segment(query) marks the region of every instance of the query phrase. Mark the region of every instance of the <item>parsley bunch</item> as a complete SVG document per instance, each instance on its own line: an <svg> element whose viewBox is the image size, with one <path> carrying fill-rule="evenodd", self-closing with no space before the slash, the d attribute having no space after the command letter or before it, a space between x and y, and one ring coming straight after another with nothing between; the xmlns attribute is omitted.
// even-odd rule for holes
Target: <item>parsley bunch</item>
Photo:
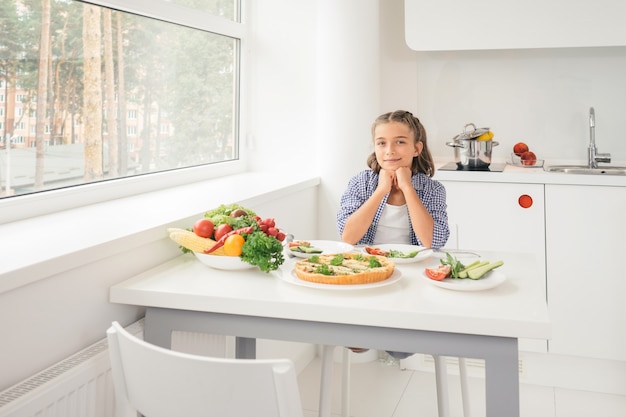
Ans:
<svg viewBox="0 0 626 417"><path fill-rule="evenodd" d="M449 265L451 268L450 274L452 278L459 278L459 272L466 266L462 263L451 254L446 252L446 259L441 259L440 262L443 265Z"/></svg>
<svg viewBox="0 0 626 417"><path fill-rule="evenodd" d="M261 231L254 231L246 237L246 241L242 247L242 252L241 259L246 262L252 265L258 266L261 271L268 273L279 268L284 262L283 247L281 242L274 237L268 235Z"/></svg>

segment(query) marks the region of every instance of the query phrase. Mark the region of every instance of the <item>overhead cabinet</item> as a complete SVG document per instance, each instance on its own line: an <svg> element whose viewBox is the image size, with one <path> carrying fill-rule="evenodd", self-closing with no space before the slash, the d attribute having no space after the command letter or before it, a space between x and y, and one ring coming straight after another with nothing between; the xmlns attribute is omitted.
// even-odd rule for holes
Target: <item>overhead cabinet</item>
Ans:
<svg viewBox="0 0 626 417"><path fill-rule="evenodd" d="M576 47L621 46L626 45L626 30L624 30L624 16L626 16L626 3L622 0L599 0L584 2L573 2L565 0L476 0L471 2L460 0L405 0L405 23L406 41L409 47L417 51L436 51Z"/></svg>

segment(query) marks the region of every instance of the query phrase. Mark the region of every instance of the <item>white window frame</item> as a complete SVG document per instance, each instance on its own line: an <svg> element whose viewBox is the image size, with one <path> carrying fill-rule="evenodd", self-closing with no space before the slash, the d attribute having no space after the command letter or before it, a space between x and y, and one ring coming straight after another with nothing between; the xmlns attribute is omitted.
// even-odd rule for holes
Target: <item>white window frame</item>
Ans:
<svg viewBox="0 0 626 417"><path fill-rule="evenodd" d="M241 22L236 22L198 11L185 8L164 0L91 0L84 2L140 15L240 39L239 56L240 75L236 83L236 92L239 96L239 108L237 134L239 138L239 152L238 159L224 162L129 177L93 183L0 199L0 225L16 221L99 203L143 193L190 184L211 179L246 172L247 160L245 133L246 107L244 79L247 80L246 72L248 33L246 14L246 0L241 0Z"/></svg>

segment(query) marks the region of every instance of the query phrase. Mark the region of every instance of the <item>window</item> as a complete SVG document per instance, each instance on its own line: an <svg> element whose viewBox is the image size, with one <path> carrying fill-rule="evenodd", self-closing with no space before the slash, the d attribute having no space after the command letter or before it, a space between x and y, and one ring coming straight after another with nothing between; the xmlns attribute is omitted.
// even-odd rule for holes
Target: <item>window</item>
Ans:
<svg viewBox="0 0 626 417"><path fill-rule="evenodd" d="M0 86L0 114L4 128L0 141L0 200L63 188L133 178L156 173L170 173L191 168L203 169L237 161L241 158L239 142L240 43L245 32L240 17L239 0L152 0L148 3L131 0L105 0L85 2L72 0L3 0L0 5ZM50 9L50 30L49 45L41 45L42 9L46 3ZM53 58L51 63L40 67L39 53ZM33 153L31 148L41 146L42 152ZM28 135L15 131L27 127ZM43 164L36 163L33 158L43 158ZM44 126L39 133L35 126Z"/></svg>

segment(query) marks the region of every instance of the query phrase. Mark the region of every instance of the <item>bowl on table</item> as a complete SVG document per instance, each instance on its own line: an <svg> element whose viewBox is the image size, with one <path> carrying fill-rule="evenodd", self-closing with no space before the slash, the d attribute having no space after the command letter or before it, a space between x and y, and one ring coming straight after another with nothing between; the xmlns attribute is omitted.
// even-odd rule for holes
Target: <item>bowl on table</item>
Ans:
<svg viewBox="0 0 626 417"><path fill-rule="evenodd" d="M212 268L223 270L242 270L255 268L256 266L243 261L240 256L234 256L216 255L194 252L195 257L202 263Z"/></svg>

